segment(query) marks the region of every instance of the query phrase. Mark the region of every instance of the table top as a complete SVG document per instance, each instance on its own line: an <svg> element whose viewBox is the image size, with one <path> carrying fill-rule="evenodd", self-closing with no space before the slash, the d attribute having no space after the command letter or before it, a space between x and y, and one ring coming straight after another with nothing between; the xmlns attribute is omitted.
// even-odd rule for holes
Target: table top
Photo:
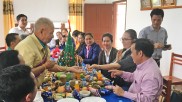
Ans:
<svg viewBox="0 0 182 102"><path fill-rule="evenodd" d="M110 94L101 96L103 97L101 98L103 98L108 102L131 102L133 101L127 98L118 96L113 93Z"/></svg>

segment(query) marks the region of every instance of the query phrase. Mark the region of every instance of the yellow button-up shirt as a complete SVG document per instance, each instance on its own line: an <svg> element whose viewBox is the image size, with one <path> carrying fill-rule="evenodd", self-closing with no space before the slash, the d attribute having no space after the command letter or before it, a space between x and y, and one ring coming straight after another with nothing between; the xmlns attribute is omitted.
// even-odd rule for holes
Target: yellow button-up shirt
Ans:
<svg viewBox="0 0 182 102"><path fill-rule="evenodd" d="M45 48L42 46L37 37L33 34L28 36L18 44L15 48L15 50L18 50L19 51L19 55L20 53L23 57L25 61L25 64L30 66L31 68L35 68L38 64L42 62L44 55L47 54L47 59L51 58L50 57L50 51L47 46L47 44ZM39 75L37 79L38 81L38 86L42 84L40 83L42 83L45 76L46 70L44 72Z"/></svg>

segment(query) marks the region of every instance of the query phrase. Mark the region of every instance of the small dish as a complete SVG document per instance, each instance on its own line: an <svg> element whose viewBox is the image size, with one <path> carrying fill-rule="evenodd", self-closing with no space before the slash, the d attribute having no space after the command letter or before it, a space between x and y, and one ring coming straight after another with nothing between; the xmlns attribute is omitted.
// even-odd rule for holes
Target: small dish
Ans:
<svg viewBox="0 0 182 102"><path fill-rule="evenodd" d="M80 102L76 99L72 98L64 98L57 101L58 102Z"/></svg>
<svg viewBox="0 0 182 102"><path fill-rule="evenodd" d="M79 102L105 102L107 101L103 98L99 97L88 97L81 99L81 101Z"/></svg>
<svg viewBox="0 0 182 102"><path fill-rule="evenodd" d="M79 92L82 97L86 97L90 95L90 91L84 90L83 90Z"/></svg>

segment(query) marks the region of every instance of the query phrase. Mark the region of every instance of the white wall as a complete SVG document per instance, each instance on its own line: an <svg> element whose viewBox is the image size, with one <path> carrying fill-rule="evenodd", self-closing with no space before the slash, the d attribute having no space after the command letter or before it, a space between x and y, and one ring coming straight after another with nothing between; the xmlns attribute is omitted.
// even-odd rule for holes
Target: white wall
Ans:
<svg viewBox="0 0 182 102"><path fill-rule="evenodd" d="M2 22L3 22L3 4L2 0L0 2L0 23L1 21L0 30L0 47L5 46L4 33L4 26Z"/></svg>
<svg viewBox="0 0 182 102"><path fill-rule="evenodd" d="M17 15L22 13L28 16L28 21L31 22L35 22L38 18L43 17L47 17L54 21L55 22L67 22L68 20L68 0L14 0L13 3L14 7L14 11L15 19Z"/></svg>
<svg viewBox="0 0 182 102"><path fill-rule="evenodd" d="M168 43L171 43L172 45L172 50L170 51L163 51L163 57L161 61L161 70L163 75L169 74L168 73L170 62L171 51L177 53L182 54L182 44L181 46L182 40L182 20L182 8L177 8L175 9L164 9L165 14L164 17L163 21L162 26L167 29L168 35ZM126 29L127 29L131 28L136 30L139 33L140 30L146 26L151 25L150 14L151 10L141 11L140 10L140 0L135 0L135 3L133 3L133 0L127 0L127 12L126 25ZM179 75L178 77L182 77L182 75L180 74ZM182 70L180 71L177 72L180 73L181 73L182 71Z"/></svg>

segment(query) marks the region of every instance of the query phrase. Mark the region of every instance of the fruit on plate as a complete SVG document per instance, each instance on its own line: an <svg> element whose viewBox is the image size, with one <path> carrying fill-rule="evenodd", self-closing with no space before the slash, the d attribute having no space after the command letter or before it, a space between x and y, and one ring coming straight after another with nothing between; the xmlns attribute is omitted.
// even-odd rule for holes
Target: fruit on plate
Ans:
<svg viewBox="0 0 182 102"><path fill-rule="evenodd" d="M66 93L66 97L69 98L73 97L72 93Z"/></svg>
<svg viewBox="0 0 182 102"><path fill-rule="evenodd" d="M88 82L90 78L90 75L86 75L85 78Z"/></svg>
<svg viewBox="0 0 182 102"><path fill-rule="evenodd" d="M97 83L98 85L103 86L103 82L101 81L97 81Z"/></svg>
<svg viewBox="0 0 182 102"><path fill-rule="evenodd" d="M88 88L87 87L83 87L82 90L88 90Z"/></svg>
<svg viewBox="0 0 182 102"><path fill-rule="evenodd" d="M96 81L97 81L97 77L93 77L93 80Z"/></svg>
<svg viewBox="0 0 182 102"><path fill-rule="evenodd" d="M60 86L57 88L57 92L60 93L66 92L65 91L65 87L64 86Z"/></svg>

